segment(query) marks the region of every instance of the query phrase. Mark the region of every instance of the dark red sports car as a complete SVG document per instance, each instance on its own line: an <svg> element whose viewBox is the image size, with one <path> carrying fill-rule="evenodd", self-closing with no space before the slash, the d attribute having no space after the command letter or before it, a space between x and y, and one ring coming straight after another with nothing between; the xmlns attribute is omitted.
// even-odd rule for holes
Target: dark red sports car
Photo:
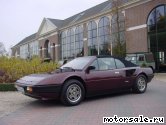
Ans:
<svg viewBox="0 0 166 125"><path fill-rule="evenodd" d="M54 72L45 74L33 74L22 78L16 81L16 88L24 94L31 97L39 99L60 99L64 105L76 105L80 103L85 97L97 95L102 94L106 94L120 90L128 89L132 89L135 93L143 93L146 91L147 85L152 79L154 76L153 72L151 68L142 68L126 60L109 56L90 56L84 57L77 58L73 60L62 66Z"/></svg>

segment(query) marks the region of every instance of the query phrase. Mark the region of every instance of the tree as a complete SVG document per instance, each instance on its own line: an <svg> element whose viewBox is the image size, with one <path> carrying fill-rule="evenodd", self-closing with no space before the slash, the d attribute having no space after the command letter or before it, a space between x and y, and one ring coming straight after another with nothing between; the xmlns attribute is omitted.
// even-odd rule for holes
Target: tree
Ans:
<svg viewBox="0 0 166 125"><path fill-rule="evenodd" d="M123 57L125 57L126 53L126 45L124 37L125 28L124 24L125 26L125 23L124 16L119 8L119 5L122 4L123 4L124 0L111 0L112 2L113 9L112 24L112 29L111 27L112 31L112 52L114 56Z"/></svg>
<svg viewBox="0 0 166 125"><path fill-rule="evenodd" d="M0 44L0 56L4 56L6 54L6 50L3 43L1 41Z"/></svg>
<svg viewBox="0 0 166 125"><path fill-rule="evenodd" d="M118 57L125 57L126 55L126 44L124 43L120 43L122 42L117 41L115 46L113 48L113 54Z"/></svg>

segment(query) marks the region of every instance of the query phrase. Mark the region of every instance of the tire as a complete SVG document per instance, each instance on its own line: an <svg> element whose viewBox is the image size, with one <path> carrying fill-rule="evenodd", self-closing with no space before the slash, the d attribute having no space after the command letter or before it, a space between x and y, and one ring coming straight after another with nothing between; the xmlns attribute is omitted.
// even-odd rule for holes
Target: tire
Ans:
<svg viewBox="0 0 166 125"><path fill-rule="evenodd" d="M145 76L143 75L139 75L137 78L135 83L132 89L134 91L132 92L139 93L144 93L146 91L147 87L147 80Z"/></svg>
<svg viewBox="0 0 166 125"><path fill-rule="evenodd" d="M62 89L61 95L60 100L61 98L61 101L64 105L73 106L80 104L80 103L84 98L85 94L85 90L83 85L80 81L73 79L66 81Z"/></svg>

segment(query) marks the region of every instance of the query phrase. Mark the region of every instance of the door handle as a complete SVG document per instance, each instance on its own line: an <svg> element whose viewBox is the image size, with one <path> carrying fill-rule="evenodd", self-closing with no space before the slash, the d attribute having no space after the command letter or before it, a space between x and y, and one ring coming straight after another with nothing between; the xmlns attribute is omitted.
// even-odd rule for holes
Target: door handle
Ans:
<svg viewBox="0 0 166 125"><path fill-rule="evenodd" d="M119 74L119 72L115 72L115 74Z"/></svg>

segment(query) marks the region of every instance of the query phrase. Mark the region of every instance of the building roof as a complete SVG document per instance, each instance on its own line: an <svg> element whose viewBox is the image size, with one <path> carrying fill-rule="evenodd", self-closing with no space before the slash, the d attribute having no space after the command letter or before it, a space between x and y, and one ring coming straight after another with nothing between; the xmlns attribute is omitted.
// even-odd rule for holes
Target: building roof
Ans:
<svg viewBox="0 0 166 125"><path fill-rule="evenodd" d="M109 9L111 9L109 8L112 7L110 5L111 5L110 1L105 1L107 2L104 2L91 8L81 12L75 15L68 18L63 21L63 24L61 28L69 25L73 23L75 23L85 19L92 16L103 12L103 9L105 11ZM109 6L110 6L110 7L108 7Z"/></svg>
<svg viewBox="0 0 166 125"><path fill-rule="evenodd" d="M62 28L75 23L93 16L104 12L112 8L112 4L111 0L107 0L109 1L106 1L89 9L86 10L79 13L64 20L54 19L50 18L46 18L49 20L56 26L58 27L56 28ZM37 33L33 34L27 37L20 42L13 47L15 47L19 45L23 44L32 40L35 39L36 34ZM125 3L129 1L130 0L120 0L124 2L121 3Z"/></svg>
<svg viewBox="0 0 166 125"><path fill-rule="evenodd" d="M79 13L64 20L54 19L50 18L46 18L49 20L55 25L59 28L62 28L71 24L85 19L94 15L101 13L110 9L111 9L112 5L111 7L111 2L109 1L105 1L107 2L104 2L91 8L86 10Z"/></svg>
<svg viewBox="0 0 166 125"><path fill-rule="evenodd" d="M59 28L62 27L63 23L64 20L54 19L50 18L46 18L49 20L56 26Z"/></svg>
<svg viewBox="0 0 166 125"><path fill-rule="evenodd" d="M35 33L25 38L17 44L13 47L15 47L23 44L30 41L34 40L36 38L36 34L38 33Z"/></svg>
<svg viewBox="0 0 166 125"><path fill-rule="evenodd" d="M79 13L64 20L63 22L63 26L61 28L65 27L73 23L73 24L77 22L81 21L93 16L107 11L114 7L115 7L113 0L108 0L104 2L93 7ZM117 3L119 5L125 4L126 3L130 1L134 1L132 0L118 0Z"/></svg>

